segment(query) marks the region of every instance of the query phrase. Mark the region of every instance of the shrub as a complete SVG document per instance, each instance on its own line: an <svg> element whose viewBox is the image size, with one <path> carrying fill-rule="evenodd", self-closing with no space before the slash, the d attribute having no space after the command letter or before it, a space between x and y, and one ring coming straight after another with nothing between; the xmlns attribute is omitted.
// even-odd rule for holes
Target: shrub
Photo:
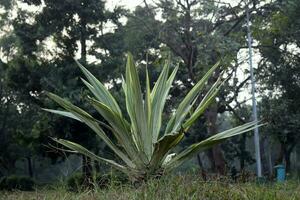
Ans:
<svg viewBox="0 0 300 200"><path fill-rule="evenodd" d="M67 179L67 188L71 191L78 192L84 190L84 189L89 187L90 183L86 183L86 181L85 176L81 173L76 173L72 175Z"/></svg>
<svg viewBox="0 0 300 200"><path fill-rule="evenodd" d="M218 66L218 63L210 69L199 82L196 83L181 102L177 109L166 124L165 129L161 131L163 121L162 120L163 109L178 68L178 66L170 73L170 62L166 63L158 79L151 90L147 69L146 72L146 90L143 94L141 87L137 70L130 53L127 60L125 80L123 79L122 85L126 101L127 115L123 114L116 100L104 85L84 67L78 63L79 67L83 72L87 79L82 81L94 96L87 99L90 104L100 113L108 123L107 124L95 118L85 111L66 100L52 93L47 93L47 95L65 109L65 111L58 110L44 109L47 111L77 120L89 126L107 145L119 158L119 161L110 160L96 155L79 144L69 141L61 139L53 139L63 145L94 160L100 161L106 163L128 175L135 182L141 182L152 177L158 177L176 168L201 151L206 150L230 137L244 133L256 127L257 122L251 122L217 134L210 137L200 142L193 144L177 154L172 152L177 145L184 139L188 130L214 100L223 83L220 78L212 86L203 97L199 104L195 106L198 97L207 88L205 84ZM108 129L113 136L114 140L103 130Z"/></svg>
<svg viewBox="0 0 300 200"><path fill-rule="evenodd" d="M126 183L128 180L126 176L124 176L124 174L116 172L112 172L114 173L104 174L99 174L93 175L91 180L87 179L84 174L80 173L76 173L71 176L67 179L67 186L70 191L78 192L87 189L92 189L95 187L102 189L106 188L112 184L114 185L118 185Z"/></svg>
<svg viewBox="0 0 300 200"><path fill-rule="evenodd" d="M0 189L5 190L15 190L30 191L34 190L34 187L35 183L33 179L29 177L25 176L21 176L11 175L13 176L4 177L1 179L0 184Z"/></svg>

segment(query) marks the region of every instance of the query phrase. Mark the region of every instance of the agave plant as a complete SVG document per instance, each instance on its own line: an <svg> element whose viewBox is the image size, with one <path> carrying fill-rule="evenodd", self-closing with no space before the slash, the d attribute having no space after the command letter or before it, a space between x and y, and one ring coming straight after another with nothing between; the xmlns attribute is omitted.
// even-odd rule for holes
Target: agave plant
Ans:
<svg viewBox="0 0 300 200"><path fill-rule="evenodd" d="M162 118L163 110L170 89L178 69L177 65L170 74L170 65L167 61L158 79L151 90L148 72L146 69L146 88L144 94L142 91L137 70L131 54L129 54L127 59L125 80L122 80L122 85L126 100L127 115L123 114L117 102L105 86L84 67L79 62L78 65L87 79L81 79L94 97L88 97L87 101L98 111L108 123L104 123L96 119L85 111L66 100L52 93L47 93L47 95L65 109L64 111L59 110L45 109L47 111L74 119L86 124L95 132L118 157L117 161L107 159L96 155L82 146L76 143L62 139L54 139L55 141L76 152L84 155L98 161L104 162L121 171L128 175L132 180L144 180L152 176L159 176L174 169L201 151L205 150L221 142L230 137L247 132L256 126L256 122L251 122L214 135L200 142L193 144L176 155L173 151L175 146L185 138L185 134L191 126L201 115L214 99L220 88L223 82L219 78L202 99L198 105L196 105L196 100L200 93L205 90L206 83L220 63L215 64L199 82L195 84L178 106L177 110L171 115L165 129L162 131ZM102 129L110 130L108 134ZM112 137L107 135L112 133Z"/></svg>

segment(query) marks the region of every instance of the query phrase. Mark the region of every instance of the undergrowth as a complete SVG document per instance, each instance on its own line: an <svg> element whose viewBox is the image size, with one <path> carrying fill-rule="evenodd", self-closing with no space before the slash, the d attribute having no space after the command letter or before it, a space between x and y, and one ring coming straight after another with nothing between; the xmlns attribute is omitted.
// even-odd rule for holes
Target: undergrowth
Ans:
<svg viewBox="0 0 300 200"><path fill-rule="evenodd" d="M280 200L285 199L296 200L300 199L300 182L296 180L291 180L284 183L269 183L259 184L255 182L237 183L226 179L205 181L195 175L177 175L175 176L167 176L159 180L155 179L142 184L137 188L129 184L122 184L122 185L111 183L107 188L101 189L97 187L93 190L87 190L79 192L72 192L68 190L66 186L62 184L37 188L34 192L25 192L19 191L1 192L0 199L13 200L41 199L54 200L62 199L71 200L113 200L117 199L122 200L129 200L133 199L140 200L148 200L161 199L172 200L197 199L206 200L204 199L223 200L238 200L242 199L269 200L277 199Z"/></svg>

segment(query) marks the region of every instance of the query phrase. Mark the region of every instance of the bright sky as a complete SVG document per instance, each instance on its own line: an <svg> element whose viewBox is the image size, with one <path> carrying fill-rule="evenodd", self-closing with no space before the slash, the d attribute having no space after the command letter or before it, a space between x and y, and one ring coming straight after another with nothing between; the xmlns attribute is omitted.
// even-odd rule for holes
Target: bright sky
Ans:
<svg viewBox="0 0 300 200"><path fill-rule="evenodd" d="M121 5L125 7L126 8L131 9L135 9L133 8L139 5L142 5L143 4L143 0L108 0L107 3L108 6L111 7L115 7L117 5L121 6L119 5Z"/></svg>
<svg viewBox="0 0 300 200"><path fill-rule="evenodd" d="M131 9L135 9L133 8L139 5L143 5L144 3L144 1L142 0L107 0L107 5L113 7L116 5L122 5L126 8ZM239 1L237 0L223 0L223 1L221 0L221 2L230 3L232 5L236 4ZM147 1L149 4L154 1L156 0L149 0Z"/></svg>

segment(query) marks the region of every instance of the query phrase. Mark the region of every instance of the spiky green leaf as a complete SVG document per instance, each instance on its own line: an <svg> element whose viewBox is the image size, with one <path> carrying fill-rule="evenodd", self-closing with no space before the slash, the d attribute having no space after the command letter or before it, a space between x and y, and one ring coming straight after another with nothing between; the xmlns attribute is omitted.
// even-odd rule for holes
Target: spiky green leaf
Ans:
<svg viewBox="0 0 300 200"><path fill-rule="evenodd" d="M203 89L206 83L213 73L217 68L221 62L217 62L205 75L190 91L182 101L179 105L177 111L176 109L176 113L172 116L167 125L167 127L164 134L176 132L180 127L182 123L186 116L189 112L192 107L193 101L194 103L197 96L198 96Z"/></svg>
<svg viewBox="0 0 300 200"><path fill-rule="evenodd" d="M67 140L59 139L55 139L53 138L54 141L61 144L66 147L77 152L86 156L94 160L98 161L103 162L110 165L111 166L125 173L129 173L128 169L124 166L115 162L115 161L103 158L96 155L87 149L82 146L78 144Z"/></svg>
<svg viewBox="0 0 300 200"><path fill-rule="evenodd" d="M113 110L121 115L122 114L120 109L119 106L114 98L103 84L93 75L83 66L77 61L75 60L78 65L90 83L82 79L84 84L87 86L90 91L94 94L97 99L103 103L108 106Z"/></svg>
<svg viewBox="0 0 300 200"><path fill-rule="evenodd" d="M125 162L128 166L133 167L135 166L125 153L120 150L109 138L94 118L86 112L80 108L74 105L68 101L52 93L47 93L47 95L65 109L70 112L82 121L92 129L118 156Z"/></svg>
<svg viewBox="0 0 300 200"><path fill-rule="evenodd" d="M200 152L208 149L219 143L223 142L226 139L230 137L244 133L254 129L256 127L260 126L262 125L257 125L257 122L251 122L246 124L227 130L212 136L198 143L193 144L177 155L170 161L164 166L167 171L171 170L179 166L188 160L196 154Z"/></svg>

